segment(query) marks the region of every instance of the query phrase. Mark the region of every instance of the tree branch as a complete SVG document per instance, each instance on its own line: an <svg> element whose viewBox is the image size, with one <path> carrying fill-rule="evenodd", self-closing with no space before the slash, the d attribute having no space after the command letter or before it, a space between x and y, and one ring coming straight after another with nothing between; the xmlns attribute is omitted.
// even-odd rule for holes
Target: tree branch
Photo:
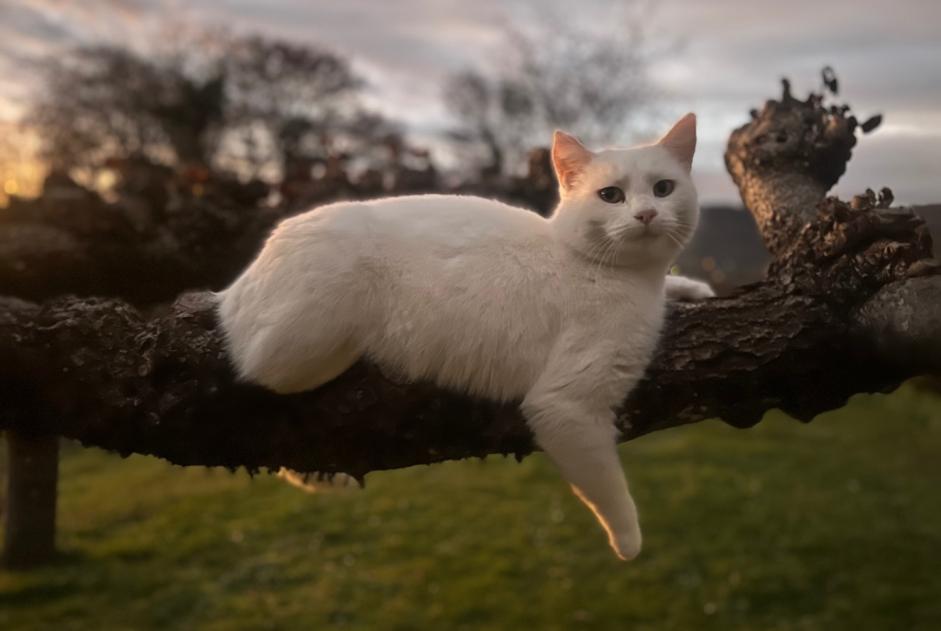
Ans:
<svg viewBox="0 0 941 631"><path fill-rule="evenodd" d="M824 107L822 95L810 94L804 102L791 96L789 81L782 81L782 96L780 100L768 100L760 112L753 109L751 122L733 131L730 137L725 155L726 167L739 189L744 204L754 216L770 252L779 257L784 254L784 249L794 242L803 226L814 219L816 206L843 174L855 143L856 119L850 115L848 106Z"/></svg>
<svg viewBox="0 0 941 631"><path fill-rule="evenodd" d="M360 476L369 471L496 453L523 455L533 450L529 434L515 405L498 405L441 390L427 384L399 384L387 378L375 367L362 362L337 380L313 392L281 397L254 386L236 383L225 356L209 294L187 294L166 315L150 320L119 300L62 299L41 305L11 300L0 301L0 426L27 431L53 432L124 453L148 453L182 464L264 467L288 466L300 470L342 471ZM679 305L671 315L667 335L647 378L627 402L619 418L627 439L664 427L720 416L737 427L754 424L768 408L781 407L804 419L841 404L853 392L891 387L899 377L895 371L846 370L846 366L864 366L871 359L859 354L852 362L846 353L854 353L829 310L804 297L785 294L775 285L760 285L740 295L699 304Z"/></svg>
<svg viewBox="0 0 941 631"><path fill-rule="evenodd" d="M853 322L857 336L873 345L883 361L906 367L908 371L941 372L941 276L934 275L904 280L889 284L882 288L854 314Z"/></svg>
<svg viewBox="0 0 941 631"><path fill-rule="evenodd" d="M775 258L767 279L725 298L674 306L658 353L646 378L620 409L619 422L626 440L657 429L718 417L738 427L754 425L768 409L781 408L803 421L843 404L853 393L889 390L931 362L898 361L900 349L938 348L919 345L937 329L937 294L941 279L930 259L931 241L921 222L909 212L883 210L881 200L849 204L822 197L846 166L852 133L846 109L825 109L819 97L797 102L786 94L782 102L772 102L731 137L726 161ZM286 466L299 470L341 471L361 477L370 471L497 453L525 455L533 449L530 435L514 404L499 405L421 384L397 383L363 361L333 382L313 392L281 397L235 380L224 352L209 294L186 294L166 313L148 318L121 300L63 298L41 304L0 298L0 428L56 433L124 453L149 453L177 463L256 468ZM781 127L804 141L757 141L762 134ZM894 307L902 300L908 316Z"/></svg>

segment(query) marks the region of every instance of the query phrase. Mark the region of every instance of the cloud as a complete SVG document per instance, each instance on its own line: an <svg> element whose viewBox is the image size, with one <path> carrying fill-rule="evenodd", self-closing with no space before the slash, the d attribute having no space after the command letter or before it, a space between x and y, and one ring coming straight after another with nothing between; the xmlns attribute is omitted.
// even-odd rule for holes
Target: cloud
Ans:
<svg viewBox="0 0 941 631"><path fill-rule="evenodd" d="M721 155L729 131L747 120L747 112L777 92L780 76L792 77L796 95L818 86L820 67L831 63L837 70L846 100L864 117L877 112L885 114L885 128L862 142L842 187L869 185L881 173L895 184L898 199L941 201L941 183L927 172L941 165L941 145L937 138L941 113L941 42L937 35L941 4L933 0L910 0L888 12L882 0L788 0L727 0L708 2L674 0L640 5L636 13L653 25L654 44L680 42L678 49L654 63L654 76L668 96L663 105L665 118L694 108L699 112L702 141L696 167L702 172L704 198L735 202L738 196L724 172ZM610 30L618 27L611 17L617 6L608 0L584 0L577 5L561 0L398 0L394 3L380 0L108 0L72 2L61 0L9 0L0 11L0 69L17 84L29 81L21 66L24 59L79 42L120 40L138 45L170 15L179 25L225 25L238 31L259 31L304 43L324 45L350 57L372 86L369 101L426 134L447 125L447 114L440 101L441 84L449 73L466 66L498 63L507 23L519 25L538 12L551 12Z"/></svg>

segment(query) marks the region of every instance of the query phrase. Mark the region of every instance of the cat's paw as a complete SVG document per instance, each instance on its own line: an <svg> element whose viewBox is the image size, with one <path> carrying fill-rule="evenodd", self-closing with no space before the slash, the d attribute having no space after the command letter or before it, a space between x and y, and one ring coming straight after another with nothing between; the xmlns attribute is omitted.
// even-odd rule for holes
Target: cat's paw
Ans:
<svg viewBox="0 0 941 631"><path fill-rule="evenodd" d="M620 560L627 561L631 561L641 553L642 543L639 533L635 535L615 536L611 538L610 543L613 550Z"/></svg>
<svg viewBox="0 0 941 631"><path fill-rule="evenodd" d="M704 282L694 281L694 285L689 287L684 295L683 299L693 301L698 300L702 300L715 297L716 293L710 285Z"/></svg>
<svg viewBox="0 0 941 631"><path fill-rule="evenodd" d="M667 289L667 296L668 300L679 301L693 301L702 300L715 297L715 292L709 284L704 282L683 277L673 277L672 282L668 282Z"/></svg>

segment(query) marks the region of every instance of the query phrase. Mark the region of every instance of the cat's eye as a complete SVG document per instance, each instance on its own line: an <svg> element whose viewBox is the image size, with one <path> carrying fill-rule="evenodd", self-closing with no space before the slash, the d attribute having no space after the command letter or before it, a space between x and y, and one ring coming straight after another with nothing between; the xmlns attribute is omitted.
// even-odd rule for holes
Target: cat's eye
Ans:
<svg viewBox="0 0 941 631"><path fill-rule="evenodd" d="M675 187L675 181L668 179L658 180L654 185L653 190L655 197L665 197L671 194Z"/></svg>
<svg viewBox="0 0 941 631"><path fill-rule="evenodd" d="M618 187L610 186L600 189L598 193L599 198L607 203L611 203L611 204L623 202L625 199L624 191Z"/></svg>

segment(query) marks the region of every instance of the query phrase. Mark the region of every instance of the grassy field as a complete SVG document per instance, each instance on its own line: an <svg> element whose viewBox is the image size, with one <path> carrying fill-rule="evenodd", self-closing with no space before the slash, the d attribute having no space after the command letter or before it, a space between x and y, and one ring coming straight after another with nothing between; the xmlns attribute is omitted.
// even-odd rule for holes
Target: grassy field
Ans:
<svg viewBox="0 0 941 631"><path fill-rule="evenodd" d="M60 562L47 569L20 574L0 573L0 628L5 629L667 629L925 629L941 629L941 399L908 389L887 397L862 397L806 427L774 413L755 429L740 432L714 422L648 436L622 448L645 527L645 552L629 565L614 560L601 532L540 455L519 463L498 458L373 474L365 491L308 496L270 477L174 467L142 456L124 460L96 451L68 447L63 458L60 504Z"/></svg>

